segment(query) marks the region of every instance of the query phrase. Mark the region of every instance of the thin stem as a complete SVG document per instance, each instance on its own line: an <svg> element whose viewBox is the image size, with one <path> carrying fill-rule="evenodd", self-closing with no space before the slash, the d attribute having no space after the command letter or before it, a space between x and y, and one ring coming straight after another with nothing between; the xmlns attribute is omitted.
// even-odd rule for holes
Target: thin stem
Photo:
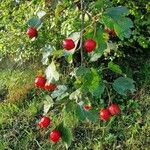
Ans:
<svg viewBox="0 0 150 150"><path fill-rule="evenodd" d="M83 6L84 0L80 0L81 6L81 18L82 16L81 21L81 34L80 43L80 47L81 61L81 67L83 64L83 60L84 62L83 57L83 46L82 48L83 39L84 25L84 4Z"/></svg>
<svg viewBox="0 0 150 150"><path fill-rule="evenodd" d="M108 104L109 106L112 102L111 98L110 93L107 87L106 86L106 90L108 95L109 101L108 100Z"/></svg>

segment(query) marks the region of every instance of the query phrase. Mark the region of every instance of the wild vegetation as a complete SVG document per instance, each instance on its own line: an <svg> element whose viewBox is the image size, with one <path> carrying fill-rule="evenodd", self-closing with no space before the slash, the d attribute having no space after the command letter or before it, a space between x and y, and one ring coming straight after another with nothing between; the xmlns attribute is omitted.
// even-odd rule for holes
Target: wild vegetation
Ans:
<svg viewBox="0 0 150 150"><path fill-rule="evenodd" d="M14 1L2 0L0 7L1 18L0 29L0 88L0 150L11 149L17 150L26 149L41 149L45 150L50 149L90 150L117 149L141 149L148 150L150 147L150 105L149 88L150 82L149 41L149 31L150 27L149 20L150 2L118 0L96 0L90 1L84 0L67 0L63 1L59 0L55 1L51 0Z"/></svg>

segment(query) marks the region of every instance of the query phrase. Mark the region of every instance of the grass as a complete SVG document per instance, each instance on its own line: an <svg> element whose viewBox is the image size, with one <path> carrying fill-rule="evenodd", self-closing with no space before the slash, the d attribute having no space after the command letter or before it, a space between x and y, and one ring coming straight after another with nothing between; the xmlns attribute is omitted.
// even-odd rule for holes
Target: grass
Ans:
<svg viewBox="0 0 150 150"><path fill-rule="evenodd" d="M48 135L53 127L51 125L48 129L42 130L37 127L37 122L39 117L42 113L43 105L43 95L45 94L40 91L33 88L33 81L37 71L33 71L32 67L24 70L16 70L12 71L8 70L4 70L0 72L1 79L0 80L1 84L1 88L6 90L7 92L3 94L4 100L0 105L0 150L38 150L65 150L64 145L60 142L55 144L51 143L48 139ZM146 65L141 69L145 75L144 86L140 88L132 99L128 100L126 106L121 105L122 112L120 116L114 117L108 122L103 122L99 121L93 124L88 121L81 123L77 124L75 119L72 114L68 115L61 113L65 116L64 118L68 125L69 126L73 127L73 131L74 139L69 149L70 150L114 150L118 149L137 150L141 149L146 150L150 150L150 96L148 92L149 88L147 83L149 83L149 79L146 74L148 70ZM58 124L57 123L59 119L53 116L54 124Z"/></svg>

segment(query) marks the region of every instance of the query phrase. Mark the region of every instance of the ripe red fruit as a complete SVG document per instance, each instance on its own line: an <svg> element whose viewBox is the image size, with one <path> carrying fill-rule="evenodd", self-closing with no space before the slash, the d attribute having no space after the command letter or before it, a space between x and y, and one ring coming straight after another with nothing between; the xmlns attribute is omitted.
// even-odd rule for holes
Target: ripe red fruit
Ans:
<svg viewBox="0 0 150 150"><path fill-rule="evenodd" d="M84 45L83 46L86 52L91 52L95 50L96 46L96 42L95 41L91 39L87 39L84 43Z"/></svg>
<svg viewBox="0 0 150 150"><path fill-rule="evenodd" d="M121 112L120 108L118 104L112 104L112 105L108 107L108 109L112 116L113 115L117 115Z"/></svg>
<svg viewBox="0 0 150 150"><path fill-rule="evenodd" d="M65 39L63 42L63 47L64 49L70 51L68 50L72 50L75 46L75 44L73 40L71 39Z"/></svg>
<svg viewBox="0 0 150 150"><path fill-rule="evenodd" d="M91 109L93 107L89 105L84 105L83 107L85 111L87 111Z"/></svg>
<svg viewBox="0 0 150 150"><path fill-rule="evenodd" d="M36 77L35 82L35 86L40 88L44 88L46 81L45 77L41 76L37 76L39 77Z"/></svg>
<svg viewBox="0 0 150 150"><path fill-rule="evenodd" d="M52 142L56 142L60 139L60 135L61 136L59 131L58 130L54 130L50 133L49 138Z"/></svg>
<svg viewBox="0 0 150 150"><path fill-rule="evenodd" d="M56 89L57 85L53 83L46 83L44 87L44 89L50 91L54 91Z"/></svg>
<svg viewBox="0 0 150 150"><path fill-rule="evenodd" d="M31 27L27 29L27 35L30 37L28 38L33 38L38 36L38 32L36 28L32 27Z"/></svg>
<svg viewBox="0 0 150 150"><path fill-rule="evenodd" d="M40 128L44 128L48 127L51 121L49 117L43 116L39 122L38 124Z"/></svg>
<svg viewBox="0 0 150 150"><path fill-rule="evenodd" d="M100 113L99 116L100 114L100 119L104 121L106 121L110 119L111 115L108 109L102 109L101 111L100 109Z"/></svg>

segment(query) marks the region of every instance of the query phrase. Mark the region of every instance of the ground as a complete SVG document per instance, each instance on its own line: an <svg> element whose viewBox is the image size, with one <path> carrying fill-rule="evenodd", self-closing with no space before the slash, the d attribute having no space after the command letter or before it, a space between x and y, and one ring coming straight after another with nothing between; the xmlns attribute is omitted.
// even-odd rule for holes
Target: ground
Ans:
<svg viewBox="0 0 150 150"><path fill-rule="evenodd" d="M43 93L34 87L34 78L37 72L36 66L33 72L33 66L25 69L18 69L14 70L4 69L0 72L1 93L0 97L1 102L0 107L0 149L3 150L9 149L18 150L28 150L30 149L35 150L39 149L48 150L50 149L55 150L65 149L64 145L60 142L53 144L49 141L48 137L51 127L45 130L42 130L37 127L37 123L40 115L42 114L43 104ZM134 96L127 101L125 106L121 104L121 109L122 111L120 116L114 117L108 122L99 121L94 124L88 121L86 121L77 125L75 122L74 117L66 116L65 120L73 120L67 124L74 127L72 131L73 133L74 139L69 149L72 150L101 150L106 149L110 150L114 149L149 150L150 148L150 98L149 91L148 78L146 77L142 85L134 94Z"/></svg>

